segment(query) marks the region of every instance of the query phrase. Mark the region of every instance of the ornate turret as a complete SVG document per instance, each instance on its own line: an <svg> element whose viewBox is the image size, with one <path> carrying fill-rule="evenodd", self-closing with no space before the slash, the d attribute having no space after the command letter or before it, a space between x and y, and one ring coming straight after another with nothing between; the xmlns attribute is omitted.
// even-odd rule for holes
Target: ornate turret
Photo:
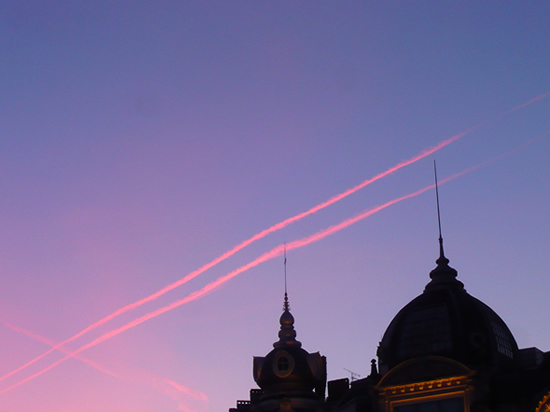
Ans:
<svg viewBox="0 0 550 412"><path fill-rule="evenodd" d="M254 379L263 391L260 401L254 405L253 411L264 411L293 410L297 408L306 411L318 411L322 410L325 392L326 376L326 359L317 352L311 354L301 348L302 344L296 340L296 332L294 328L294 318L290 311L287 293L285 292L283 311L280 320L279 340L273 344L274 349L264 357L254 357Z"/></svg>

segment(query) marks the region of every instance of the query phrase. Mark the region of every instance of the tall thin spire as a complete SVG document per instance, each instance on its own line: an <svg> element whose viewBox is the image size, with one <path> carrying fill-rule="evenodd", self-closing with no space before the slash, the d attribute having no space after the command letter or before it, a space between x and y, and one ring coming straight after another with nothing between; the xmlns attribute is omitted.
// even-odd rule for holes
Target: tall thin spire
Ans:
<svg viewBox="0 0 550 412"><path fill-rule="evenodd" d="M287 268L286 263L287 265L286 250L286 241L284 244L284 282L285 286L284 301L284 311L289 311L289 307L287 289Z"/></svg>
<svg viewBox="0 0 550 412"><path fill-rule="evenodd" d="M439 236L439 245L440 253L439 257L436 261L437 267L430 272L430 278L432 279L426 286L425 290L443 287L457 287L463 289L463 284L456 279L457 275L457 271L453 268L449 266L449 261L445 256L444 252L441 225L441 220L439 199L438 190L438 184L436 167L436 163L434 159L434 174L436 198L438 220Z"/></svg>
<svg viewBox="0 0 550 412"><path fill-rule="evenodd" d="M284 247L284 266L285 286L284 301L283 312L280 318L279 323L280 321L279 341L273 344L274 347L293 346L301 347L301 343L295 339L296 337L296 332L294 329L294 318L290 312L290 308L288 299L287 286L286 263L287 263L286 254L286 241Z"/></svg>
<svg viewBox="0 0 550 412"><path fill-rule="evenodd" d="M438 261L435 263L442 263L445 259L447 264L449 260L445 257L444 253L442 233L441 226L441 222L440 207L438 191L438 182L437 175L436 162L434 158L434 169L435 191L436 195L437 215L438 219L439 239L439 243L440 255Z"/></svg>

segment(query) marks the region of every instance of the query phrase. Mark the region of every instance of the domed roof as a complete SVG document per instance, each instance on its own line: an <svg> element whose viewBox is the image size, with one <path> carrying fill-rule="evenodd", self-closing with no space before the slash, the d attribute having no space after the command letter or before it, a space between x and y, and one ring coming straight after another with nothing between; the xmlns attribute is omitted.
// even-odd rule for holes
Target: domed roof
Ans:
<svg viewBox="0 0 550 412"><path fill-rule="evenodd" d="M378 353L381 372L385 373L402 362L417 357L433 355L448 357L474 369L481 366L501 366L510 364L517 354L518 346L511 332L502 319L488 306L466 292L463 283L457 280L457 271L448 265L449 261L444 255L442 243L440 239L440 257L436 260L437 266L430 274L431 280L426 286L424 292L400 310L388 327L378 348Z"/></svg>
<svg viewBox="0 0 550 412"><path fill-rule="evenodd" d="M254 378L256 382L264 392L262 400L281 397L296 397L318 399L321 391L324 395L324 386L326 379L326 360L318 352L310 354L302 348L302 343L296 340L296 332L294 328L294 319L289 309L288 300L285 292L284 311L280 318L279 340L273 344L274 348L264 357L254 357Z"/></svg>

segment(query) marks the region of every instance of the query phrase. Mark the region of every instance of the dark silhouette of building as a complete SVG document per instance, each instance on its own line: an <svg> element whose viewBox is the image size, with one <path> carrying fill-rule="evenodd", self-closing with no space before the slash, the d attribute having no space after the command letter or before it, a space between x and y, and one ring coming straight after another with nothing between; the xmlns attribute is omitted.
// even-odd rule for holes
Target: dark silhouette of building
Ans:
<svg viewBox="0 0 550 412"><path fill-rule="evenodd" d="M251 390L250 401L240 401L229 412L311 412L529 412L550 412L550 352L543 352L536 348L519 349L513 335L502 319L489 307L466 292L463 283L457 279L457 271L449 266L440 237L440 255L423 292L400 310L389 325L378 347L379 368L374 359L369 377L349 382L348 378L328 382L328 395L325 399L326 361L319 353L308 354L295 339L294 320L289 310L286 292L284 310L280 320L281 329L273 350L264 358L254 358L254 378L260 389Z"/></svg>

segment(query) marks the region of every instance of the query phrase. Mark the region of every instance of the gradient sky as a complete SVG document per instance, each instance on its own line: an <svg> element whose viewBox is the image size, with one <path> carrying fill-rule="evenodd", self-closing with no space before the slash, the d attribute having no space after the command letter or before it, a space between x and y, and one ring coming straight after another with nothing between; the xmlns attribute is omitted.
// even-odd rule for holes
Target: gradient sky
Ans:
<svg viewBox="0 0 550 412"><path fill-rule="evenodd" d="M443 235L448 256L468 291L492 307L507 323L521 346L550 350L548 252L550 245L550 96L517 108L550 91L550 1L465 2L415 1L61 1L6 0L0 3L0 243L0 375L5 375L116 310L145 297L197 269L258 232L314 206L459 133L479 127L435 153L251 245L182 286L87 333L63 347L70 352L139 317L178 300L285 242L292 242L433 183L432 161L437 159L439 180L492 159L500 157L440 187ZM277 337L284 290L283 261L279 256L240 274L204 297L166 312L78 354L32 380L0 394L0 410L8 412L202 412L227 411L253 387L252 356L266 356ZM349 376L344 367L365 377L386 327L398 310L423 290L438 253L435 195L432 190L391 206L317 242L288 252L288 289L298 337L306 350L327 356L329 380ZM66 356L57 350L0 382L1 392Z"/></svg>

